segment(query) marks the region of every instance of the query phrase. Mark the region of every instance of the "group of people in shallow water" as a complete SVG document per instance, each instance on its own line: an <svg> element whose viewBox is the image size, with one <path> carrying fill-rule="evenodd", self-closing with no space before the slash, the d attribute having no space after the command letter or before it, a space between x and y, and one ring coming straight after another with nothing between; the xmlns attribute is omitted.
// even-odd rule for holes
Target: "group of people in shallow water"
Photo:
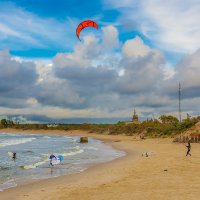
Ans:
<svg viewBox="0 0 200 200"><path fill-rule="evenodd" d="M51 167L60 163L61 163L62 159L63 161L63 156L61 155L56 156L53 154L51 154L49 158L50 159L50 163L49 166L51 166Z"/></svg>
<svg viewBox="0 0 200 200"><path fill-rule="evenodd" d="M56 156L53 154L51 154L49 158L50 160L50 166L54 166L54 165L56 162L53 161L57 161L58 164L59 163L63 160L63 156L62 155ZM187 155L191 156L191 152L190 154L191 148L191 140L188 140L187 144L185 145L187 148L186 156L189 156ZM15 161L17 157L17 153L15 152L13 152L12 155L12 159ZM146 153L146 157L148 157L147 151ZM142 139L145 139L143 138L139 137Z"/></svg>

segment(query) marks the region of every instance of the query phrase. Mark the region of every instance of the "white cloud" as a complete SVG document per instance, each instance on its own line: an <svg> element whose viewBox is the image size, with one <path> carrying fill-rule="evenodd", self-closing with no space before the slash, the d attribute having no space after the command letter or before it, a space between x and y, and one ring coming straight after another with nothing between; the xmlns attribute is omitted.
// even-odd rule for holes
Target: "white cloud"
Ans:
<svg viewBox="0 0 200 200"><path fill-rule="evenodd" d="M170 64L168 63L164 65L163 68L164 80L166 80L172 78L175 74L176 73L174 68L175 67Z"/></svg>
<svg viewBox="0 0 200 200"><path fill-rule="evenodd" d="M199 47L200 41L200 28L199 24L200 18L200 0L192 0L188 1L184 0L170 0L166 1L160 0L129 0L120 2L112 0L105 0L105 5L110 8L118 9L121 13L121 19L122 25L128 21L132 20L132 24L137 24L134 29L141 31L145 35L152 41L160 48L165 50L178 52L183 53L187 53L196 51Z"/></svg>
<svg viewBox="0 0 200 200"><path fill-rule="evenodd" d="M26 104L29 104L31 106L39 104L38 103L37 99L36 99L32 97L30 98L28 98L26 102L28 103Z"/></svg>
<svg viewBox="0 0 200 200"><path fill-rule="evenodd" d="M68 67L66 66L73 67L87 67L91 65L91 61L95 58L99 56L100 51L100 47L98 44L98 40L96 37L92 36L87 36L83 38L83 43L80 43L76 45L73 52L71 53L58 53L53 60L53 61L56 65L56 67L61 68Z"/></svg>
<svg viewBox="0 0 200 200"><path fill-rule="evenodd" d="M106 47L110 49L112 49L118 46L119 44L118 34L118 30L113 26L109 25L111 26L107 26L102 28L103 32L103 44L101 44L105 47L104 48Z"/></svg>
<svg viewBox="0 0 200 200"><path fill-rule="evenodd" d="M168 79L163 83L164 87L166 87L169 93L173 94L176 93L178 86L179 82L181 83L183 92L183 98L188 98L199 97L200 95L200 81L199 77L200 71L200 49L195 52L195 53L187 55L184 56L180 62L176 65L175 70L175 74L169 79Z"/></svg>
<svg viewBox="0 0 200 200"><path fill-rule="evenodd" d="M0 16L1 20L0 27L0 41L2 44L2 48L8 48L14 50L23 50L27 48L58 48L67 48L71 47L72 43L72 38L76 37L71 37L74 33L74 28L70 21L72 19L68 19L64 22L57 21L56 19L50 18L43 18L25 10L22 8L10 3L6 4L7 3L0 3Z"/></svg>
<svg viewBox="0 0 200 200"><path fill-rule="evenodd" d="M125 57L130 58L134 58L146 56L150 51L150 48L146 45L145 45L143 41L140 37L135 37L137 38L131 39L126 41L122 48L122 52Z"/></svg>
<svg viewBox="0 0 200 200"><path fill-rule="evenodd" d="M174 113L177 109L177 94L179 81L183 82L183 94L184 112L196 113L198 105L194 108L194 105L189 104L190 100L198 102L200 94L199 68L200 62L200 51L196 51L195 53L185 56L173 71L169 65L165 63L165 59L162 52L152 48L145 44L142 39L138 37L125 41L117 53L114 51L106 51L107 47L102 46L103 41L93 36L83 37L83 42L79 43L71 53L58 53L52 61L47 60L43 62L34 60L32 61L25 61L21 58L11 57L7 50L0 52L0 67L1 71L0 88L1 93L0 102L1 109L0 114L39 115L44 115L55 118L70 117L122 117L130 116L131 109L135 107L139 109L142 116L149 116L166 113Z"/></svg>

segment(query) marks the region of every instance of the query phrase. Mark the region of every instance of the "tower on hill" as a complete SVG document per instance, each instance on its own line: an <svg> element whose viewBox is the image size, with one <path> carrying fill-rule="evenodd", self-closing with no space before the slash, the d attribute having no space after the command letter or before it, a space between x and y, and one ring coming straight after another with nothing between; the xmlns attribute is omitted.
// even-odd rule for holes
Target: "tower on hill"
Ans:
<svg viewBox="0 0 200 200"><path fill-rule="evenodd" d="M134 113L132 118L132 122L135 123L139 123L138 114L137 116L136 112L134 108Z"/></svg>

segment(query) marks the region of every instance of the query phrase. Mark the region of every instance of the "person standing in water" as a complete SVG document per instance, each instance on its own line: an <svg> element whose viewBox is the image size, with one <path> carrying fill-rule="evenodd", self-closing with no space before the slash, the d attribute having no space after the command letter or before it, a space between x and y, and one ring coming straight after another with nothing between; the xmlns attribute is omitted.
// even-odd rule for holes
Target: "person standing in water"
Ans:
<svg viewBox="0 0 200 200"><path fill-rule="evenodd" d="M187 149L187 151L186 156L190 155L191 156L190 152L191 148L191 144L189 143L192 141L188 140L188 144L186 145Z"/></svg>
<svg viewBox="0 0 200 200"><path fill-rule="evenodd" d="M16 158L16 152L13 152L13 153L12 157L14 161Z"/></svg>
<svg viewBox="0 0 200 200"><path fill-rule="evenodd" d="M53 166L53 162L52 164L53 159L57 158L54 156L56 155L51 154L49 158L50 160L50 166Z"/></svg>

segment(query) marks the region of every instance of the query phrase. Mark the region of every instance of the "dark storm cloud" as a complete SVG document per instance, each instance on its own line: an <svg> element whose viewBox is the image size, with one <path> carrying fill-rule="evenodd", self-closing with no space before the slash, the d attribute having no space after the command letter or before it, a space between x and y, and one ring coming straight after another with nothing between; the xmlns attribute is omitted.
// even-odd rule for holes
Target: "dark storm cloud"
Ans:
<svg viewBox="0 0 200 200"><path fill-rule="evenodd" d="M85 46L91 46L95 49L95 45L97 45L96 40L92 38L88 38L88 42L80 45L75 49L74 53L66 54L58 54L53 60L53 71L56 78L54 83L52 80L47 80L41 83L39 93L36 95L39 102L46 105L55 105L64 107L66 106L72 108L96 108L108 110L112 112L134 106L143 106L147 100L149 106L156 107L163 106L164 102L159 102L153 98L149 99L147 96L152 94L152 90L158 96L154 90L157 90L158 84L163 78L162 70L159 66L164 63L163 55L158 51L151 49L143 43L143 41L139 38L134 39L129 42L132 46L129 45L125 50L125 52L114 68L109 68L110 65L108 56L108 61L105 66L95 66L92 64L96 62L96 57L89 60L87 59L89 53ZM124 74L119 75L118 71L119 67L124 70ZM139 54L135 49L133 54L132 52L133 48L138 48L139 45ZM142 94L147 98L140 98ZM91 52L93 48L89 48Z"/></svg>
<svg viewBox="0 0 200 200"><path fill-rule="evenodd" d="M180 63L175 66L175 74L172 78L164 79L163 67L165 60L162 53L148 47L138 38L131 40L122 54L118 59L118 61L114 67L109 63L110 59L106 57L103 63L99 64L99 58L101 62L102 55L99 55L98 59L88 59L88 51L85 51L85 46L80 46L73 52L69 54L58 54L53 60L53 64L45 75L41 81L37 73L35 64L31 62L18 61L11 59L8 51L2 51L0 54L1 81L0 90L1 93L0 102L1 107L20 108L39 103L43 106L58 107L69 109L81 109L85 111L89 109L96 109L102 112L112 114L116 112L121 113L125 110L130 113L134 107L139 108L147 113L163 113L176 112L178 105L178 82L182 82L182 97L184 106L183 111L190 112L195 108L189 101L197 102L200 95L199 67L200 61L200 50L193 54L185 56ZM36 116L33 121L37 118L41 121L51 120L48 118ZM91 42L97 42L93 39L89 39L87 45ZM123 70L122 74L119 73L119 69ZM138 51L132 48L139 48Z"/></svg>
<svg viewBox="0 0 200 200"><path fill-rule="evenodd" d="M0 91L1 95L0 100L0 106L21 107L25 106L25 104L24 100L25 100L33 95L33 91L37 80L38 79L38 75L36 71L36 67L34 63L30 62L18 61L11 59L11 57L8 51L6 50L5 50L0 52Z"/></svg>
<svg viewBox="0 0 200 200"><path fill-rule="evenodd" d="M175 74L172 78L167 80L162 83L164 89L171 98L177 98L178 93L177 93L179 85L180 82L181 84L181 88L182 98L185 99L190 99L196 97L200 97L200 80L199 76L200 72L200 49L195 52L194 53L189 55L185 55L182 59L175 67Z"/></svg>
<svg viewBox="0 0 200 200"><path fill-rule="evenodd" d="M74 92L74 87L70 85L67 81L61 81L57 79L55 80L46 80L39 84L37 88L37 91L36 98L39 102L40 103L44 105L55 106L69 108L82 108L85 103L85 99L81 97L80 96L75 90Z"/></svg>
<svg viewBox="0 0 200 200"><path fill-rule="evenodd" d="M119 78L117 86L119 92L123 94L131 94L147 92L155 91L157 85L163 78L162 70L160 69L160 65L164 63L164 59L162 55L158 52L151 52L144 56L145 57L140 57L136 59L132 58L127 58L122 60L120 64L122 66L124 66L124 75Z"/></svg>

